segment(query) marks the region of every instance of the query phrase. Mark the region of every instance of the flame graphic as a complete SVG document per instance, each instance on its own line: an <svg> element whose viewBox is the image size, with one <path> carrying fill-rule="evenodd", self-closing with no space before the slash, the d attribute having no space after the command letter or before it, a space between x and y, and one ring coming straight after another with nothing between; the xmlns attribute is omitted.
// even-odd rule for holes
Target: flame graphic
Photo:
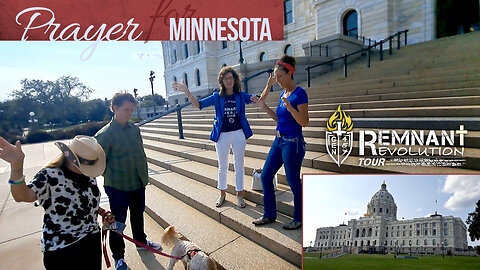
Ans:
<svg viewBox="0 0 480 270"><path fill-rule="evenodd" d="M353 124L351 120L351 117L347 115L344 111L341 110L341 105L339 105L336 111L332 115L329 119L327 123L327 130L329 131L333 131L337 130L337 122L341 122L341 130L346 131L351 131L353 127Z"/></svg>

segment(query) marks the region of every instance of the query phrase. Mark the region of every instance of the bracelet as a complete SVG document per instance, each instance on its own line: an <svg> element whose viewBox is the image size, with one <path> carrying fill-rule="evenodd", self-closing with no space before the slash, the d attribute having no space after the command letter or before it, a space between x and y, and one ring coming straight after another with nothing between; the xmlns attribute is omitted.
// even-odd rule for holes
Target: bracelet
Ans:
<svg viewBox="0 0 480 270"><path fill-rule="evenodd" d="M18 180L14 181L10 179L9 181L8 179L8 183L12 185L17 185L25 183L25 175L24 175Z"/></svg>

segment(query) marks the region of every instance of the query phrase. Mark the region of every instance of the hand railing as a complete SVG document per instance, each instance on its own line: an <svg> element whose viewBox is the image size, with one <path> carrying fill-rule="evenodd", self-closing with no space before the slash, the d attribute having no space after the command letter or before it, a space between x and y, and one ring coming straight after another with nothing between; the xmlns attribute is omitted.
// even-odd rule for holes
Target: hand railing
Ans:
<svg viewBox="0 0 480 270"><path fill-rule="evenodd" d="M179 132L179 137L180 139L184 139L183 130L182 118L181 114L181 110L186 107L192 104L191 102L187 102L183 104L182 105L176 104L175 108L166 111L154 116L140 122L135 125L139 126L139 127L172 113L175 112L177 113L177 121ZM212 93L199 97L198 100L200 100L211 95ZM219 89L214 89L214 92L218 92Z"/></svg>
<svg viewBox="0 0 480 270"><path fill-rule="evenodd" d="M270 69L263 70L249 77L245 77L243 80L245 91L247 94L248 92L248 82L249 80L259 76L265 73L267 73L271 74L273 71L274 70L270 68Z"/></svg>
<svg viewBox="0 0 480 270"><path fill-rule="evenodd" d="M382 40L371 45L371 41L369 38L369 44L367 48L363 48L352 53L348 54L344 54L343 56L321 63L311 66L306 66L307 76L307 86L310 87L311 85L311 70L318 67L332 63L341 59L343 60L344 72L344 77L348 77L348 57L362 52L367 51L367 67L370 68L371 64L371 49L379 46L380 61L384 61L383 50L383 44L388 41L389 45L389 55L392 55L392 42L395 37L397 37L397 50L401 49L400 48L401 41L401 35L404 34L405 38L405 45L407 45L407 34L409 30L401 31ZM365 42L365 38L363 36L363 42Z"/></svg>

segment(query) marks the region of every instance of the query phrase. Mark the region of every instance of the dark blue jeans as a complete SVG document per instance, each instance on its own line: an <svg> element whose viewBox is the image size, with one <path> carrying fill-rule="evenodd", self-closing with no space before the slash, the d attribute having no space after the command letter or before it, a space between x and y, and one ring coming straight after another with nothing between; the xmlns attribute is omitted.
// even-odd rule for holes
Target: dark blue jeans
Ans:
<svg viewBox="0 0 480 270"><path fill-rule="evenodd" d="M143 243L146 243L146 235L144 232L144 218L143 214L145 209L145 188L141 188L130 192L121 191L106 185L105 190L109 198L110 208L113 215L115 215L115 220L126 224L127 210L130 209L130 222L133 238ZM124 258L125 246L123 238L119 235L110 231L109 242L113 258L117 260Z"/></svg>
<svg viewBox="0 0 480 270"><path fill-rule="evenodd" d="M275 175L282 165L284 164L287 181L291 189L294 196L294 221L302 222L302 185L300 175L300 171L303 159L305 155L305 142L303 137L297 137L285 136L283 137L276 137L272 145L264 165L261 175L262 184L264 193L264 217L269 218L276 218L277 216L275 196L273 181Z"/></svg>

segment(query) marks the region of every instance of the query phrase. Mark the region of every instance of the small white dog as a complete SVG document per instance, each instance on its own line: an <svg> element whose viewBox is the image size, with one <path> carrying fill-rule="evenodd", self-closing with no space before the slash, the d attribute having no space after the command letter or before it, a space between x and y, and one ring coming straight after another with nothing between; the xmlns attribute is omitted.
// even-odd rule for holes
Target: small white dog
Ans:
<svg viewBox="0 0 480 270"><path fill-rule="evenodd" d="M204 252L195 244L191 242L182 240L179 237L179 235L176 231L174 226L169 226L164 230L164 234L162 238L162 242L169 246L173 246L171 253L172 256L183 257L182 262L186 270L217 270L216 262L211 258ZM167 270L172 270L177 260L172 258L169 263Z"/></svg>

